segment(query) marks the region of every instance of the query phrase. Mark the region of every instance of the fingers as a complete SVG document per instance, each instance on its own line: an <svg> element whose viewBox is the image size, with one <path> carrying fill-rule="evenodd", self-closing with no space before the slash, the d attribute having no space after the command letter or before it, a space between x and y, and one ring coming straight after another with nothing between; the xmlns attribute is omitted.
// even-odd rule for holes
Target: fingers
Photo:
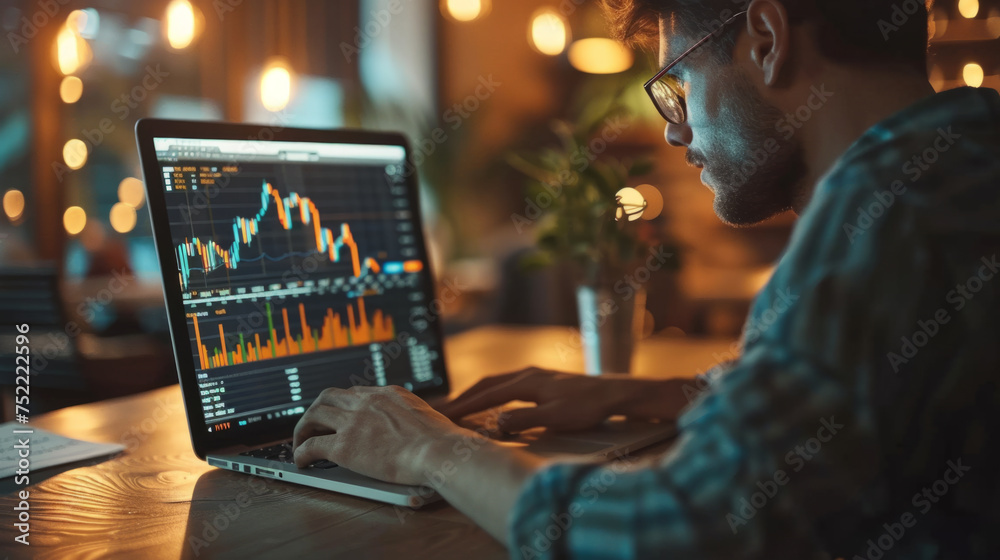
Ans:
<svg viewBox="0 0 1000 560"><path fill-rule="evenodd" d="M522 372L511 373L485 377L466 390L453 400L442 403L435 407L440 412L446 416L453 417L453 411L471 398L481 393L498 385L508 382L516 376L521 374Z"/></svg>
<svg viewBox="0 0 1000 560"><path fill-rule="evenodd" d="M297 448L312 437L336 433L336 429L343 412L335 407L321 404L314 402L298 422L295 428L293 436L293 450Z"/></svg>
<svg viewBox="0 0 1000 560"><path fill-rule="evenodd" d="M339 462L339 458L335 458L337 449L338 440L335 434L319 436L308 439L294 450L294 461L297 467L303 468L321 459L326 459L336 463Z"/></svg>
<svg viewBox="0 0 1000 560"><path fill-rule="evenodd" d="M443 407L440 412L453 420L459 419L472 413L477 412L515 400L532 400L536 398L540 383L537 377L527 374L505 374L503 380L476 386Z"/></svg>

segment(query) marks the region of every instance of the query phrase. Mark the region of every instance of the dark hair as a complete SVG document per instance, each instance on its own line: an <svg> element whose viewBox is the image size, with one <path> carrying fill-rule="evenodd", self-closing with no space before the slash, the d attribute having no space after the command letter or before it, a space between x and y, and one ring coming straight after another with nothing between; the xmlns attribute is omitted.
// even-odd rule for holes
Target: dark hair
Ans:
<svg viewBox="0 0 1000 560"><path fill-rule="evenodd" d="M924 0L781 0L793 23L813 22L817 24L819 49L824 56L841 63L876 63L907 65L926 73L928 34L927 30L928 8ZM745 9L751 0L602 0L614 37L632 46L654 50L658 42L658 26L660 18L674 21L683 32L696 38L716 31L721 21ZM735 33L725 33L711 42L717 55L728 61L735 43Z"/></svg>

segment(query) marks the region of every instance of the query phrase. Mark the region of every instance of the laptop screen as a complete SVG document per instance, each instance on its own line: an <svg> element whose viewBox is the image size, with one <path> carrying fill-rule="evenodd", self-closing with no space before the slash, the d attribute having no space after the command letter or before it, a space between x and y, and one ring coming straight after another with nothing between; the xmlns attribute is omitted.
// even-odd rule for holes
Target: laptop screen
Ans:
<svg viewBox="0 0 1000 560"><path fill-rule="evenodd" d="M351 144L176 138L154 138L153 143L163 188L176 267L206 428L208 432L237 431L258 423L277 422L302 413L324 388L360 385L399 385L415 391L445 383L441 341L430 323L432 304L419 220L408 185L405 149L398 145ZM184 341L174 341L181 352Z"/></svg>

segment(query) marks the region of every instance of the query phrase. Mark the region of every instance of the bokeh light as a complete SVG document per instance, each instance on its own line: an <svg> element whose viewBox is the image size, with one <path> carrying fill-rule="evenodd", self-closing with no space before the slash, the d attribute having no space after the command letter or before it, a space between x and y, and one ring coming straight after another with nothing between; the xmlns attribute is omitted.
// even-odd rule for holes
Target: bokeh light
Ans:
<svg viewBox="0 0 1000 560"><path fill-rule="evenodd" d="M144 186L142 181L134 177L127 177L120 182L118 189L118 197L121 202L133 208L140 208L144 201Z"/></svg>
<svg viewBox="0 0 1000 560"><path fill-rule="evenodd" d="M73 206L68 208L64 213L63 220L65 231L71 235L75 235L81 232L84 228L86 226L87 220L86 212L80 206Z"/></svg>
<svg viewBox="0 0 1000 560"><path fill-rule="evenodd" d="M81 37L76 29L68 22L59 31L56 38L56 52L58 68L63 75L70 75L76 73L85 67L92 60L92 52L88 43Z"/></svg>
<svg viewBox="0 0 1000 560"><path fill-rule="evenodd" d="M76 103L80 98L82 96L83 88L82 80L75 76L65 76L60 84L60 96L63 102L69 104Z"/></svg>
<svg viewBox="0 0 1000 560"><path fill-rule="evenodd" d="M984 80L984 70L979 64L973 63L965 64L963 71L963 78L967 85L973 87L977 87L981 86Z"/></svg>
<svg viewBox="0 0 1000 560"><path fill-rule="evenodd" d="M975 18L979 12L980 6L978 0L960 0L958 4L958 8L961 15L966 18Z"/></svg>
<svg viewBox="0 0 1000 560"><path fill-rule="evenodd" d="M292 76L287 64L283 59L275 59L266 66L261 78L261 84L260 88L262 105L269 111L274 112L282 110L288 105L291 96Z"/></svg>
<svg viewBox="0 0 1000 560"><path fill-rule="evenodd" d="M613 39L600 38L589 38L576 41L571 45L569 52L569 60L573 67L585 73L598 74L610 74L622 72L631 67L634 60L633 52Z"/></svg>
<svg viewBox="0 0 1000 560"><path fill-rule="evenodd" d="M69 168L75 170L83 167L86 163L88 156L88 149L86 145L82 140L76 139L71 139L65 143L63 150L64 161Z"/></svg>
<svg viewBox="0 0 1000 560"><path fill-rule="evenodd" d="M164 22L167 40L171 48L179 50L188 47L194 40L196 33L196 24L195 9L188 0L172 0L168 6Z"/></svg>
<svg viewBox="0 0 1000 560"><path fill-rule="evenodd" d="M558 55L564 51L569 39L569 34L567 22L554 10L548 8L544 8L535 13L531 21L529 32L530 45L540 53L551 56Z"/></svg>
<svg viewBox="0 0 1000 560"><path fill-rule="evenodd" d="M454 20L460 22L469 22L483 17L488 13L490 6L489 0L442 0L441 5L442 13Z"/></svg>
<svg viewBox="0 0 1000 560"><path fill-rule="evenodd" d="M133 230L137 221L136 209L122 201L113 205L110 212L109 219L111 225L114 230L120 233L127 233Z"/></svg>
<svg viewBox="0 0 1000 560"><path fill-rule="evenodd" d="M25 198L22 192L16 189L10 189L4 194L2 203L5 214L12 222L19 220L24 213L25 205Z"/></svg>

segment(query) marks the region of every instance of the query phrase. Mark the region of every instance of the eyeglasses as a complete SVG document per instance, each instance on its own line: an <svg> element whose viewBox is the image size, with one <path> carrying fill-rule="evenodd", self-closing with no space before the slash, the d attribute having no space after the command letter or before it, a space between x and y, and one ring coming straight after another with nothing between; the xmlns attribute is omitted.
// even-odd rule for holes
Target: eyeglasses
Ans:
<svg viewBox="0 0 1000 560"><path fill-rule="evenodd" d="M733 22L748 11L741 11L725 21L719 29L700 40L662 69L652 78L644 84L644 88L660 114L669 123L677 125L684 123L687 117L685 95L683 84L675 77L667 73L690 53L711 39L713 35Z"/></svg>

